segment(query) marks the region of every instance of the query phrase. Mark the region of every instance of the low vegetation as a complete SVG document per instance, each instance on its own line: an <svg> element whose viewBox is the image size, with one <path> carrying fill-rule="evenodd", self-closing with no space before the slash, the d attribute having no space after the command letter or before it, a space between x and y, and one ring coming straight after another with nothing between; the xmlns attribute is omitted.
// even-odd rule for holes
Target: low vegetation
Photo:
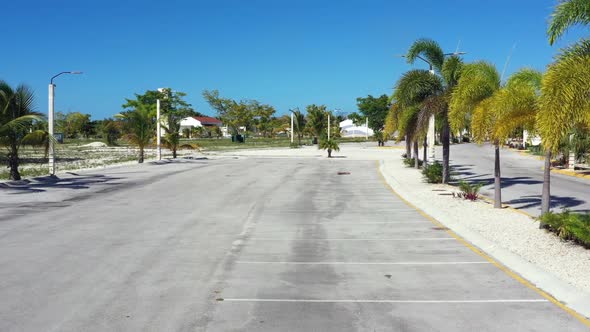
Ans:
<svg viewBox="0 0 590 332"><path fill-rule="evenodd" d="M424 179L429 183L442 183L443 181L443 166L440 162L436 161L433 163L427 164L424 168L423 166L422 172Z"/></svg>
<svg viewBox="0 0 590 332"><path fill-rule="evenodd" d="M540 217L541 224L548 230L555 233L562 239L572 241L590 249L590 214L581 214L573 213L569 211L567 211L560 213L556 213L548 212Z"/></svg>
<svg viewBox="0 0 590 332"><path fill-rule="evenodd" d="M460 198L468 200L475 201L479 198L479 191L482 186L482 184L472 183L462 180L459 183L460 192L456 193L453 193L453 197Z"/></svg>

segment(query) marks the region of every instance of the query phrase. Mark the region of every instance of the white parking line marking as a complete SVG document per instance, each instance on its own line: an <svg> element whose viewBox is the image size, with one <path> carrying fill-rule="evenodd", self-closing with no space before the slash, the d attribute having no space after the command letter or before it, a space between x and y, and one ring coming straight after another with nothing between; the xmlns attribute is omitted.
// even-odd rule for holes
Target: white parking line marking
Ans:
<svg viewBox="0 0 590 332"><path fill-rule="evenodd" d="M336 262L338 261L330 262L308 262L286 261L236 261L237 264L273 264L296 265L459 265L482 264L489 264L491 263L488 261L456 262Z"/></svg>
<svg viewBox="0 0 590 332"><path fill-rule="evenodd" d="M217 301L230 302L289 302L312 303L379 303L420 304L448 304L459 303L457 304L466 303L546 303L550 301L544 299L504 299L482 300L359 300L353 299L331 300L301 299L266 299L262 298L258 299L250 298L221 298Z"/></svg>
<svg viewBox="0 0 590 332"><path fill-rule="evenodd" d="M367 239L345 238L319 238L297 239L273 238L251 238L250 241L445 241L456 240L453 238L384 238L386 239L380 238Z"/></svg>

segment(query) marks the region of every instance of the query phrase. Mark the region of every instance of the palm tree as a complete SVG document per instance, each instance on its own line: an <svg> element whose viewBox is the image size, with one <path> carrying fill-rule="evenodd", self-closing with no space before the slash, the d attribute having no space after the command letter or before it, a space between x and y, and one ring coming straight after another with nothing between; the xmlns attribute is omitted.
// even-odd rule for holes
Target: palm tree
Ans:
<svg viewBox="0 0 590 332"><path fill-rule="evenodd" d="M332 151L339 151L339 146L337 142L333 139L324 139L326 140L321 140L319 147L322 149L327 150L328 154L328 158L331 158L332 156Z"/></svg>
<svg viewBox="0 0 590 332"><path fill-rule="evenodd" d="M292 111L294 118L294 131L297 136L298 140L298 145L301 145L301 141L305 128L306 122L305 115L297 108L296 110Z"/></svg>
<svg viewBox="0 0 590 332"><path fill-rule="evenodd" d="M325 106L323 105L318 106L314 104L306 106L307 114L307 126L316 140L319 140L322 136L327 126L327 111ZM317 149L320 149L319 144Z"/></svg>
<svg viewBox="0 0 590 332"><path fill-rule="evenodd" d="M134 109L117 115L116 117L121 118L124 122L127 133L126 137L132 145L138 146L139 150L138 163L144 163L144 150L146 146L150 144L155 134L156 122L154 109L149 105L139 104Z"/></svg>
<svg viewBox="0 0 590 332"><path fill-rule="evenodd" d="M541 72L529 69L522 69L511 76L504 87L501 86L501 79L494 65L483 61L465 65L460 79L456 88L452 95L449 116L452 129L457 131L463 128L469 116L474 139L479 143L489 140L494 144L495 152L494 172L495 208L501 208L501 184L500 145L518 128L534 129L535 123L535 117L538 110L537 102L540 90Z"/></svg>
<svg viewBox="0 0 590 332"><path fill-rule="evenodd" d="M572 26L578 24L582 24L586 25L590 23L590 3L586 0L568 0L566 1L561 1L555 8L552 14L547 34L549 38L550 45L553 45L555 41L559 38Z"/></svg>
<svg viewBox="0 0 590 332"><path fill-rule="evenodd" d="M559 142L570 129L579 124L590 125L590 102L587 94L590 84L588 80L590 69L590 41L582 40L561 52L556 58L554 63L548 67L546 74L543 78L539 112L537 118L539 130L545 150L545 166L542 196L541 213L547 213L550 209L550 178L551 156L558 151ZM590 3L586 0L568 0L559 3L555 8L550 21L547 33L550 46L572 26L578 24L588 25L590 21ZM545 227L541 222L540 227Z"/></svg>
<svg viewBox="0 0 590 332"><path fill-rule="evenodd" d="M410 48L405 56L409 63L413 64L418 59L425 61L429 64L430 70L412 70L408 72L399 80L394 93L394 100L403 108L410 106L418 106L419 111L417 124L427 123L432 115L437 115L442 122L441 137L443 148L443 183L447 183L450 178L449 160L450 156L450 132L448 122L448 101L461 73L462 61L457 55L446 57L438 43L429 39L418 39ZM418 139L414 139L414 151L416 148Z"/></svg>
<svg viewBox="0 0 590 332"><path fill-rule="evenodd" d="M10 169L8 177L12 180L20 180L21 176L19 170L19 150L21 146L26 144L35 145L45 145L47 153L49 139L47 131L39 130L32 131L32 125L34 121L43 121L43 116L39 113L35 112L33 107L34 101L34 95L31 89L24 85L20 85L15 89L11 88L6 82L0 80L0 145L6 147L7 151L7 162Z"/></svg>

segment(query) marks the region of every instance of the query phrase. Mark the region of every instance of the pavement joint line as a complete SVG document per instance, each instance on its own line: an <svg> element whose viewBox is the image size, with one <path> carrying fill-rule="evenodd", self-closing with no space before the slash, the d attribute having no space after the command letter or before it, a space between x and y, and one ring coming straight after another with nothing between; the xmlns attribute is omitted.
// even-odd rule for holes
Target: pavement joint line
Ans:
<svg viewBox="0 0 590 332"><path fill-rule="evenodd" d="M338 261L330 262L318 262L276 261L236 261L236 264L251 264L255 265L260 264L272 264L295 265L467 265L492 264L487 261L459 262L336 262Z"/></svg>
<svg viewBox="0 0 590 332"><path fill-rule="evenodd" d="M338 300L326 299L325 300L319 299L280 299L258 298L219 298L218 302L283 302L306 303L380 303L403 304L467 304L474 303L472 304L483 303L547 303L551 301L544 299L500 299L478 300L374 300L352 299L342 299Z"/></svg>
<svg viewBox="0 0 590 332"><path fill-rule="evenodd" d="M574 310L568 307L552 296L516 273L473 245L463 238L451 230L447 228L445 232L475 253L489 261L493 265L517 281L540 295L579 321L585 326L590 327L590 321L585 317ZM396 191L387 181L380 167L383 161L376 161L377 171L384 185L396 196L403 202L414 209L423 216L429 220L435 225L441 227L446 227L446 226L407 200Z"/></svg>
<svg viewBox="0 0 590 332"><path fill-rule="evenodd" d="M298 239L293 239L287 240L283 238L251 238L250 241L446 241L455 240L455 238L398 238L382 239L378 238L368 239L343 238L320 238Z"/></svg>

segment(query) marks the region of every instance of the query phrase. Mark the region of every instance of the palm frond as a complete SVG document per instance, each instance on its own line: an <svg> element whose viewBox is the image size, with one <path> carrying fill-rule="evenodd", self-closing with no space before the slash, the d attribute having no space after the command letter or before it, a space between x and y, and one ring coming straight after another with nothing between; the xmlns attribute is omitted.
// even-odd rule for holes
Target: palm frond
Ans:
<svg viewBox="0 0 590 332"><path fill-rule="evenodd" d="M512 74L509 78L506 83L506 87L510 88L512 86L518 86L523 84L527 84L533 88L539 93L541 88L542 82L542 74L540 71L530 68L524 68Z"/></svg>
<svg viewBox="0 0 590 332"><path fill-rule="evenodd" d="M447 86L452 87L456 86L460 77L463 65L463 61L459 56L453 55L446 58L443 64L441 72L442 76L444 79Z"/></svg>
<svg viewBox="0 0 590 332"><path fill-rule="evenodd" d="M590 116L590 100L587 95L590 90L590 52L590 41L585 40L563 51L557 58L556 62L548 68L543 80L540 104L540 110L537 116L537 120L539 131L543 139L543 145L554 152L558 149L560 140L575 124L588 123Z"/></svg>
<svg viewBox="0 0 590 332"><path fill-rule="evenodd" d="M440 77L433 75L428 70L410 70L402 75L402 76L397 83L394 92L394 99L399 103L402 108L420 103L430 96L440 94L443 90L443 83Z"/></svg>
<svg viewBox="0 0 590 332"><path fill-rule="evenodd" d="M565 1L561 1L555 8L551 16L547 33L550 45L553 45L555 41L559 38L572 26L578 24L582 24L586 25L590 23L590 2L586 0L569 0Z"/></svg>
<svg viewBox="0 0 590 332"><path fill-rule="evenodd" d="M417 40L412 44L405 57L407 58L408 63L413 64L419 57L423 58L431 64L435 70L440 72L442 69L444 61L444 53L442 49L437 42L431 39L423 38Z"/></svg>
<svg viewBox="0 0 590 332"><path fill-rule="evenodd" d="M461 130L464 125L466 116L470 113L474 111L474 109L481 101L490 97L500 88L500 75L493 64L483 61L476 62L464 65L461 72L461 76L451 96L449 106L449 120L451 128L455 132Z"/></svg>

